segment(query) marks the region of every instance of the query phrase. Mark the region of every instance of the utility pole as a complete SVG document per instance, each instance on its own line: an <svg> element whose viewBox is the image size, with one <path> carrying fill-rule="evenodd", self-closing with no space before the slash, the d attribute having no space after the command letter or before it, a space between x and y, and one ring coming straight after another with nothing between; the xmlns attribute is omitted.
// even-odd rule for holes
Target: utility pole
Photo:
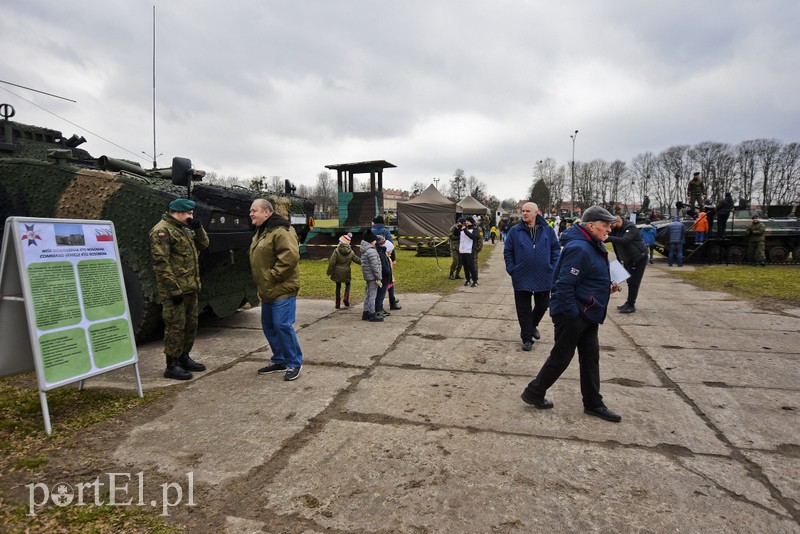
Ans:
<svg viewBox="0 0 800 534"><path fill-rule="evenodd" d="M575 173L575 141L578 134L578 130L576 128L575 133L569 136L572 140L572 153L571 176L571 214L574 218L575 214L575 205L574 201L575 193L574 183Z"/></svg>

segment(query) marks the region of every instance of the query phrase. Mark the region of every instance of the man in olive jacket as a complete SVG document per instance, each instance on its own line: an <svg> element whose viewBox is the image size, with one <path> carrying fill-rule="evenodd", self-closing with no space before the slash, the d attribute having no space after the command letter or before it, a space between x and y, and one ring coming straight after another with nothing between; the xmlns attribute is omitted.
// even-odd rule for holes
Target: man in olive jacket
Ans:
<svg viewBox="0 0 800 534"><path fill-rule="evenodd" d="M301 370L303 355L293 327L296 317L296 298L300 288L299 277L299 261L300 255L297 235L287 219L274 212L272 204L264 199L257 199L251 204L250 217L256 228L249 251L252 274L257 287L262 310L262 328L272 351L271 364L259 370L258 374L267 374L284 371L284 379L290 381L298 378Z"/></svg>
<svg viewBox="0 0 800 534"><path fill-rule="evenodd" d="M189 199L179 198L169 203L169 211L162 216L162 220L151 229L149 236L153 265L159 296L163 306L162 315L165 325L164 344L167 366L164 374L165 378L187 380L193 377L191 371L204 371L206 367L189 356L194 342L197 328L198 297L201 287L198 256L198 251L208 247L209 239L199 220L193 218L195 202Z"/></svg>

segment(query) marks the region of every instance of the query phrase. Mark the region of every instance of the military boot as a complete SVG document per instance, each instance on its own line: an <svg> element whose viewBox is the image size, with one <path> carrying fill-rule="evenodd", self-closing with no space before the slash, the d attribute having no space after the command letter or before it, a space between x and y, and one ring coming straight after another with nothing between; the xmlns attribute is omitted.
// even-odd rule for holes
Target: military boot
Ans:
<svg viewBox="0 0 800 534"><path fill-rule="evenodd" d="M185 353L180 356L179 361L181 367L188 371L205 371L206 367L204 364L197 362L190 357L189 353Z"/></svg>
<svg viewBox="0 0 800 534"><path fill-rule="evenodd" d="M189 380L193 378L193 375L181 366L178 358L173 358L167 357L167 366L163 377L178 380Z"/></svg>

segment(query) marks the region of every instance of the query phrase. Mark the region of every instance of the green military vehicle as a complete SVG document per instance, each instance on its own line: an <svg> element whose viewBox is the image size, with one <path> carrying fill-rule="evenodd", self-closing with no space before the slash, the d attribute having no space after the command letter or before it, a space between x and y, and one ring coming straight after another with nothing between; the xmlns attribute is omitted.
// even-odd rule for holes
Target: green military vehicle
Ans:
<svg viewBox="0 0 800 534"><path fill-rule="evenodd" d="M161 317L149 248L148 232L160 219L171 200L189 195L197 204L193 217L201 221L210 237L210 246L200 256L202 286L200 308L221 317L230 315L246 304L257 305L258 301L249 266L248 251L253 230L249 217L249 208L257 193L242 187L224 187L201 183L203 172L192 170L190 160L175 157L171 168L145 169L136 163L104 156L96 159L78 146L86 140L76 135L66 139L60 131L9 121L0 121L0 243L6 217L14 216L111 220L115 225L131 317L137 340L149 339L161 335ZM290 219L302 242L313 223L314 202L292 195L287 180L287 196L269 198L278 212Z"/></svg>
<svg viewBox="0 0 800 534"><path fill-rule="evenodd" d="M684 246L684 262L729 263L741 263L746 261L747 244L746 229L751 223L751 218L754 213L760 214L760 210L735 210L727 221L724 239L717 238L717 224L715 220L706 240L701 244L695 242L695 233L692 219L685 218L680 221L688 228ZM760 218L766 227L765 244L765 254L768 262L776 264L800 261L800 219L796 216L797 206L769 206L768 211L770 218ZM658 230L656 250L668 256L669 238L666 228L672 221L668 219L651 223Z"/></svg>

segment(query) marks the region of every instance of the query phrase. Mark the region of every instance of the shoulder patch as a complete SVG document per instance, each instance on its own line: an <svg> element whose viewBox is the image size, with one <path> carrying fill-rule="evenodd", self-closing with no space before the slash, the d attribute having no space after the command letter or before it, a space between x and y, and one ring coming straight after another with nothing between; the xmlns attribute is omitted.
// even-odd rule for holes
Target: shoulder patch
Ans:
<svg viewBox="0 0 800 534"><path fill-rule="evenodd" d="M580 270L579 269L575 267L571 267L570 270L570 274L574 276L578 276L580 274Z"/></svg>

